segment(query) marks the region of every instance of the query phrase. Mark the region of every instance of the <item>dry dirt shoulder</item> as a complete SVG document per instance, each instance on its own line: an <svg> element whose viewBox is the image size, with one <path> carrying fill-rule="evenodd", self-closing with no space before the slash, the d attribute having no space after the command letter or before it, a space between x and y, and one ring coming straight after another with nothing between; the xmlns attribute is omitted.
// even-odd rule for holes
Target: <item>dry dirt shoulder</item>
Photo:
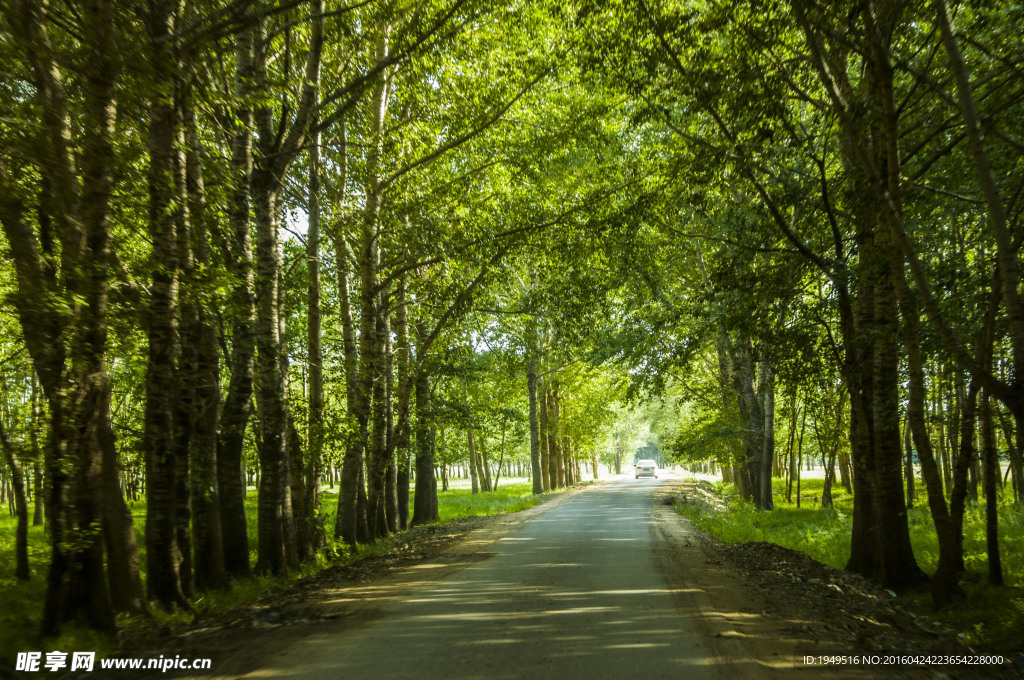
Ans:
<svg viewBox="0 0 1024 680"><path fill-rule="evenodd" d="M1008 667L970 667L941 664L922 666L889 663L901 656L977 656L951 635L929 628L900 606L892 595L856 575L833 569L797 552L767 542L727 545L696 529L672 506L679 497L699 498L705 493L694 483L663 484L654 500L656 549L660 565L684 613L699 623L713 643L730 677L863 677L868 674L897 678L977 678L1020 677L1019 672ZM824 666L818 661L824 657L879 661L865 665ZM805 663L805 657L814 657L815 665Z"/></svg>

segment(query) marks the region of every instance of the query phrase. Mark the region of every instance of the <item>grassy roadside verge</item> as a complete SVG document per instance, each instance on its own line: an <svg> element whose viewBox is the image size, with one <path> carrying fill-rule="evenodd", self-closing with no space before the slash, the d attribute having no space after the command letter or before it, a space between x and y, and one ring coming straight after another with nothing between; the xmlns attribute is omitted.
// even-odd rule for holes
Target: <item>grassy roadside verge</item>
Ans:
<svg viewBox="0 0 1024 680"><path fill-rule="evenodd" d="M62 650L97 651L100 656L114 652L116 643L83 627L68 628L59 638L43 640L38 635L49 552L48 538L42 527L31 527L29 533L30 580L25 583L14 578L14 544L16 521L4 515L0 520L0 665L0 671L12 669L16 652ZM351 552L347 547L330 542L335 558L320 557L300 570L280 577L261 576L233 582L230 589L197 594L190 602L191 610L171 614L154 607L149 618L121 616L117 623L127 636L135 637L147 630L173 630L187 625L198 619L228 611L270 593L285 589L300 580L330 567L347 565L386 553L392 544L386 539ZM534 496L531 482L518 480L503 480L497 490L473 495L469 488L456 488L438 493L439 523L451 522L465 517L503 514L527 509L560 492L556 491ZM257 493L250 488L245 502L252 562L255 563ZM144 501L133 504L132 511L141 564L145 569L145 551L144 530L146 507ZM333 536L337 501L337 491L325 488L323 492L323 517L328 536Z"/></svg>
<svg viewBox="0 0 1024 680"><path fill-rule="evenodd" d="M972 646L991 651L1020 655L1024 650L1024 560L1024 509L1011 503L1000 503L1000 544L1006 587L992 587L987 582L987 558L985 550L985 519L983 507L968 507L964 523L964 545L966 570L962 584L968 596L965 600L938 612L931 611L931 598L926 592L912 592L899 596L902 602L914 611L958 632L962 640ZM739 499L734 486L721 483L711 485L713 492L725 500L725 510L717 510L702 502L690 501L676 503L677 510L689 518L696 527L727 543L738 544L750 541L767 541L799 552L837 569L842 569L849 558L852 508L852 498L840 487L834 490L835 508L822 509L819 500L824 480L804 480L801 496L801 507L786 502L781 480L775 480L775 511L762 511ZM937 567L938 545L929 511L920 498L918 504L908 511L911 539L919 565L929 574Z"/></svg>

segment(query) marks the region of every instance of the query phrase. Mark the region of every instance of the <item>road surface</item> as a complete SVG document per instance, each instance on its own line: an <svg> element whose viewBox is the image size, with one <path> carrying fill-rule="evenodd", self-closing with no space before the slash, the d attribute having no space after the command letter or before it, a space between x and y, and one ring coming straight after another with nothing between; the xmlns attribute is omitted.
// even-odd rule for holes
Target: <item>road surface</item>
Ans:
<svg viewBox="0 0 1024 680"><path fill-rule="evenodd" d="M493 543L468 566L400 598L384 598L374 615L336 632L328 627L295 643L245 677L370 679L443 678L454 680L517 678L683 678L697 680L708 676L715 653L696 625L677 608L677 599L658 566L653 545L653 492L664 480L626 478L580 493L532 518Z"/></svg>

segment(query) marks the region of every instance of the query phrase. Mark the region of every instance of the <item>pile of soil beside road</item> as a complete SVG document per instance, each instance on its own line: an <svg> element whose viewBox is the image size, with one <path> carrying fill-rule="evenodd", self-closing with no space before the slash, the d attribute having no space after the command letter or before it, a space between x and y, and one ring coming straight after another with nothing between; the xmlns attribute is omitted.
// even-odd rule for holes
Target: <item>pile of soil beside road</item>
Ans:
<svg viewBox="0 0 1024 680"><path fill-rule="evenodd" d="M734 545L724 543L704 532L694 529L710 561L720 561L739 572L745 585L754 589L764 609L763 614L784 621L784 631L803 646L807 655L851 655L875 657L946 655L969 657L985 656L988 652L969 648L954 632L924 618L904 606L895 595L858 575L825 565L799 552L767 542L751 542ZM704 482L685 482L668 491L662 502L672 506L676 501L696 502L720 511L725 505ZM1005 677L1011 658L1004 667L928 667L929 674L917 677Z"/></svg>

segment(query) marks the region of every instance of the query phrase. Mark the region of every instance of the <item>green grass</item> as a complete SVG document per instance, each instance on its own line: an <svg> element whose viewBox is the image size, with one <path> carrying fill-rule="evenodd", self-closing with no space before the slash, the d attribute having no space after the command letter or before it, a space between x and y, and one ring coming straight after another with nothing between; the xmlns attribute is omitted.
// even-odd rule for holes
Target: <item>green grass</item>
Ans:
<svg viewBox="0 0 1024 680"><path fill-rule="evenodd" d="M677 509L691 519L697 527L728 543L766 541L801 552L825 564L842 570L850 555L852 499L841 487L833 488L834 509L820 508L822 479L804 479L801 490L801 508L785 501L782 480L774 480L775 511L763 511L740 499L733 484L714 484L717 492L727 499L727 510L720 513L701 504L691 502L677 503ZM936 620L962 633L966 643L995 651L1020 654L1024 649L1021 632L1024 628L1024 507L1002 500L999 507L1000 545L1005 587L998 588L988 585L984 509L980 506L969 506L964 517L964 547L966 572L962 583L968 594L966 600L932 615ZM911 540L918 563L927 573L933 573L938 563L938 542L920 484L917 505L907 513ZM930 596L925 593L910 593L903 596L906 602L924 613L930 609Z"/></svg>
<svg viewBox="0 0 1024 680"><path fill-rule="evenodd" d="M12 667L15 652L61 650L96 651L103 655L113 651L113 642L83 627L69 627L58 639L42 640L38 636L49 556L49 540L42 527L31 527L29 531L30 580L26 583L14 578L14 548L16 520L4 513L0 520L0 667ZM343 546L333 544L337 557L333 562L322 558L297 572L278 577L261 576L233 582L231 589L199 594L189 602L194 612L166 613L156 607L151 608L152 618L120 616L118 626L129 635L141 632L156 624L177 627L191 623L196 617L229 610L272 591L285 588L299 579L332 565L348 563L383 553L390 546L386 540L361 547L353 554ZM519 511L531 507L550 495L534 496L530 482L503 480L496 491L473 495L469 488L454 488L446 492L438 492L439 522L449 522L463 517L490 515ZM256 491L250 488L246 500L247 527L252 563L256 560L257 532ZM145 546L144 533L146 504L142 501L132 504L132 513L141 566L145 567ZM324 488L322 501L323 517L328 536L332 536L336 517L337 491Z"/></svg>
<svg viewBox="0 0 1024 680"><path fill-rule="evenodd" d="M438 492L439 517L441 522L449 521L463 517L490 515L521 511L532 506L552 494L532 495L532 482L511 482L500 484L497 490L474 495L469 488L453 488L446 492Z"/></svg>
<svg viewBox="0 0 1024 680"><path fill-rule="evenodd" d="M819 502L824 480L804 480L801 489L801 507L797 508L795 502L786 504L782 480L774 480L776 510L769 512L762 511L740 498L734 485L721 483L714 485L717 492L728 500L728 512L718 513L699 504L680 505L680 510L694 521L697 527L728 543L740 543L750 541L766 541L800 551L823 563L841 569L849 557L849 537L851 528L852 498L841 487L833 489L834 509L822 509Z"/></svg>

